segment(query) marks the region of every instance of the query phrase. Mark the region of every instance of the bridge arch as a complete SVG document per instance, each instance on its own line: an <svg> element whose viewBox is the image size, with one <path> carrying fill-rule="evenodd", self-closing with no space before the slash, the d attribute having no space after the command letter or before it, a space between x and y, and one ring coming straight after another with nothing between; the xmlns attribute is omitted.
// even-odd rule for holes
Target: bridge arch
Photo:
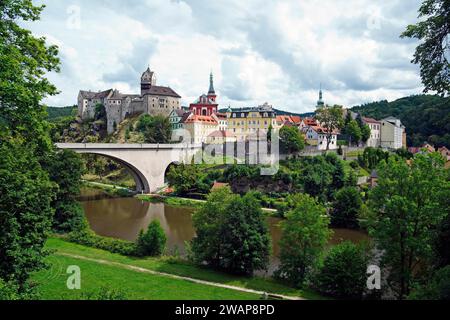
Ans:
<svg viewBox="0 0 450 320"><path fill-rule="evenodd" d="M165 183L164 181L167 168L171 163L190 163L196 152L202 149L202 144L120 144L98 143L59 143L55 145L61 149L70 149L78 153L100 155L112 159L127 168L132 175L136 183L137 192L146 193L155 192L164 187Z"/></svg>

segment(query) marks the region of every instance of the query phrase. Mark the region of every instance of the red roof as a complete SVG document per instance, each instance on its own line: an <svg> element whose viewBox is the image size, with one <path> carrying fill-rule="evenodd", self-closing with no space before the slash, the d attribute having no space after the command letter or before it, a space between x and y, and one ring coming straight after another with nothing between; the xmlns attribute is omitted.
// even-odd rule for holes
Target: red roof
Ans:
<svg viewBox="0 0 450 320"><path fill-rule="evenodd" d="M217 124L217 122L214 118L210 116L197 115L193 115L184 121L186 122L184 123L189 123L200 122L212 124Z"/></svg>
<svg viewBox="0 0 450 320"><path fill-rule="evenodd" d="M363 117L363 121L365 122L372 123L380 124L381 122L374 119L373 118Z"/></svg>

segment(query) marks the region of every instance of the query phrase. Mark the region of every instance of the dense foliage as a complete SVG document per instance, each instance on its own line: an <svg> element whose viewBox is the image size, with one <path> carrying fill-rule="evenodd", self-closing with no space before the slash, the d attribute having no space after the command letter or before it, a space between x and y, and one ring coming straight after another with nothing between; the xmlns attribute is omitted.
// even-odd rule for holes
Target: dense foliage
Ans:
<svg viewBox="0 0 450 320"><path fill-rule="evenodd" d="M425 87L424 91L434 90L443 95L448 94L450 90L450 61L448 60L450 49L450 44L449 40L450 34L450 2L447 0L424 0L419 10L419 17L421 20L417 24L408 26L401 36L418 39L422 41L417 47L412 62L416 64L420 64L420 74Z"/></svg>
<svg viewBox="0 0 450 320"><path fill-rule="evenodd" d="M80 193L81 179L84 170L83 163L80 156L74 152L69 150L64 150L53 153L46 164L46 168L49 174L51 180L57 184L57 189L56 196L52 203L52 207L56 210L53 219L53 229L57 232L65 233L78 230L84 227L84 213L79 202L74 198Z"/></svg>
<svg viewBox="0 0 450 320"><path fill-rule="evenodd" d="M369 217L368 231L374 239L379 249L383 251L381 263L383 267L388 269L388 283L398 299L404 299L409 295L412 284L422 274L415 271L420 264L422 271L433 262L433 243L436 236L437 228L448 213L448 200L450 196L450 182L446 180L448 173L444 170L442 157L437 154L417 154L409 165L404 159L394 156L390 157L387 162L382 162L378 169L379 178L376 186L370 193L369 207L372 211L373 215Z"/></svg>
<svg viewBox="0 0 450 320"><path fill-rule="evenodd" d="M192 249L195 261L199 263L205 262L209 265L232 273L252 275L255 270L267 269L270 249L270 239L264 215L257 199L251 192L242 197L232 194L229 188L224 187L212 191L204 205L193 216L194 227L197 235L192 241Z"/></svg>
<svg viewBox="0 0 450 320"><path fill-rule="evenodd" d="M343 127L344 123L343 115L342 106L335 105L333 106L324 106L320 108L316 112L316 116L315 116L317 120L325 130L325 134L327 142L326 150L329 150L329 146L331 142L331 137L335 132Z"/></svg>
<svg viewBox="0 0 450 320"><path fill-rule="evenodd" d="M364 116L371 117L379 120L389 116L399 117L406 128L408 146L420 146L426 141L438 146L446 146L450 148L450 97L443 98L435 95L417 95L415 96L406 97L390 102L385 100L366 104L354 107L350 110L361 113Z"/></svg>
<svg viewBox="0 0 450 320"><path fill-rule="evenodd" d="M70 117L72 118L76 115L77 111L77 106L67 106L63 107L47 107L46 110L48 115L47 117L49 121L54 121L58 120L62 118Z"/></svg>
<svg viewBox="0 0 450 320"><path fill-rule="evenodd" d="M366 287L367 256L364 247L356 245L348 241L346 241L331 248L327 254L317 276L317 288L324 294L343 299L361 299Z"/></svg>
<svg viewBox="0 0 450 320"><path fill-rule="evenodd" d="M136 130L144 135L145 142L150 143L168 143L171 141L172 133L172 128L168 118L160 115L152 116L147 114L143 114L139 119L136 125Z"/></svg>
<svg viewBox="0 0 450 320"><path fill-rule="evenodd" d="M314 199L307 195L301 194L296 197L298 201L293 209L287 212L286 219L281 222L282 235L279 242L280 248L280 266L276 273L277 277L287 280L295 286L302 286L307 276L317 265L318 259L332 232L328 229L329 219L326 214L326 209Z"/></svg>
<svg viewBox="0 0 450 320"><path fill-rule="evenodd" d="M289 154L296 153L300 151L304 148L305 144L303 135L300 132L297 127L293 126L284 126L280 129L279 134L280 142L282 150Z"/></svg>
<svg viewBox="0 0 450 320"><path fill-rule="evenodd" d="M52 147L48 132L50 126L46 121L45 107L41 103L43 98L56 94L57 90L45 77L46 72L59 70L58 52L56 46L47 46L44 38L35 38L29 30L21 27L25 21L37 21L44 6L34 6L31 0L3 0L0 4L0 110L0 233L0 278L9 285L16 288L21 298L28 294L30 289L29 278L31 273L43 267L45 255L44 244L51 226L53 210L50 206L54 196L55 186L50 181L47 173L42 166L48 159Z"/></svg>
<svg viewBox="0 0 450 320"><path fill-rule="evenodd" d="M46 237L50 230L52 221L53 211L51 204L53 197L55 186L50 180L47 173L41 166L30 149L18 142L2 142L0 146L0 256L0 278L7 282L15 283L19 289L20 293L26 293L29 288L28 281L30 272L38 270L44 266L43 259L46 254L44 248Z"/></svg>
<svg viewBox="0 0 450 320"><path fill-rule="evenodd" d="M149 225L145 233L142 229L140 232L136 244L137 254L141 256L158 256L162 254L165 248L166 243L167 239L166 235L160 224L159 220L153 220Z"/></svg>
<svg viewBox="0 0 450 320"><path fill-rule="evenodd" d="M331 212L331 224L336 227L357 228L359 227L358 218L363 202L360 193L356 187L346 187L337 191L333 204L333 208Z"/></svg>

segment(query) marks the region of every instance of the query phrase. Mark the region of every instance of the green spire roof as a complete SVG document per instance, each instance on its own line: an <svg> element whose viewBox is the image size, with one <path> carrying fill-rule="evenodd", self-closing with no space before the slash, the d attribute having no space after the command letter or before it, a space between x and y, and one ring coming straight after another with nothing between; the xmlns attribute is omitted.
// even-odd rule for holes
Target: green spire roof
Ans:
<svg viewBox="0 0 450 320"><path fill-rule="evenodd" d="M210 76L210 84L208 92L208 94L215 94L215 92L213 84L213 75L211 71Z"/></svg>

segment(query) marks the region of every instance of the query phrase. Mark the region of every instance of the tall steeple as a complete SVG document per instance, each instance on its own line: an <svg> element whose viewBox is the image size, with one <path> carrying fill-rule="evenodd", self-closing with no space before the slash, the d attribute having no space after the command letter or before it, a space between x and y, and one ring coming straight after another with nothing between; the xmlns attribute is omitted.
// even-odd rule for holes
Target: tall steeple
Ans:
<svg viewBox="0 0 450 320"><path fill-rule="evenodd" d="M210 94L215 95L215 92L213 84L213 74L211 70L210 77L210 83L208 93L209 96Z"/></svg>
<svg viewBox="0 0 450 320"><path fill-rule="evenodd" d="M317 107L322 107L324 106L323 95L321 85L320 83L319 98L319 100L317 102Z"/></svg>

